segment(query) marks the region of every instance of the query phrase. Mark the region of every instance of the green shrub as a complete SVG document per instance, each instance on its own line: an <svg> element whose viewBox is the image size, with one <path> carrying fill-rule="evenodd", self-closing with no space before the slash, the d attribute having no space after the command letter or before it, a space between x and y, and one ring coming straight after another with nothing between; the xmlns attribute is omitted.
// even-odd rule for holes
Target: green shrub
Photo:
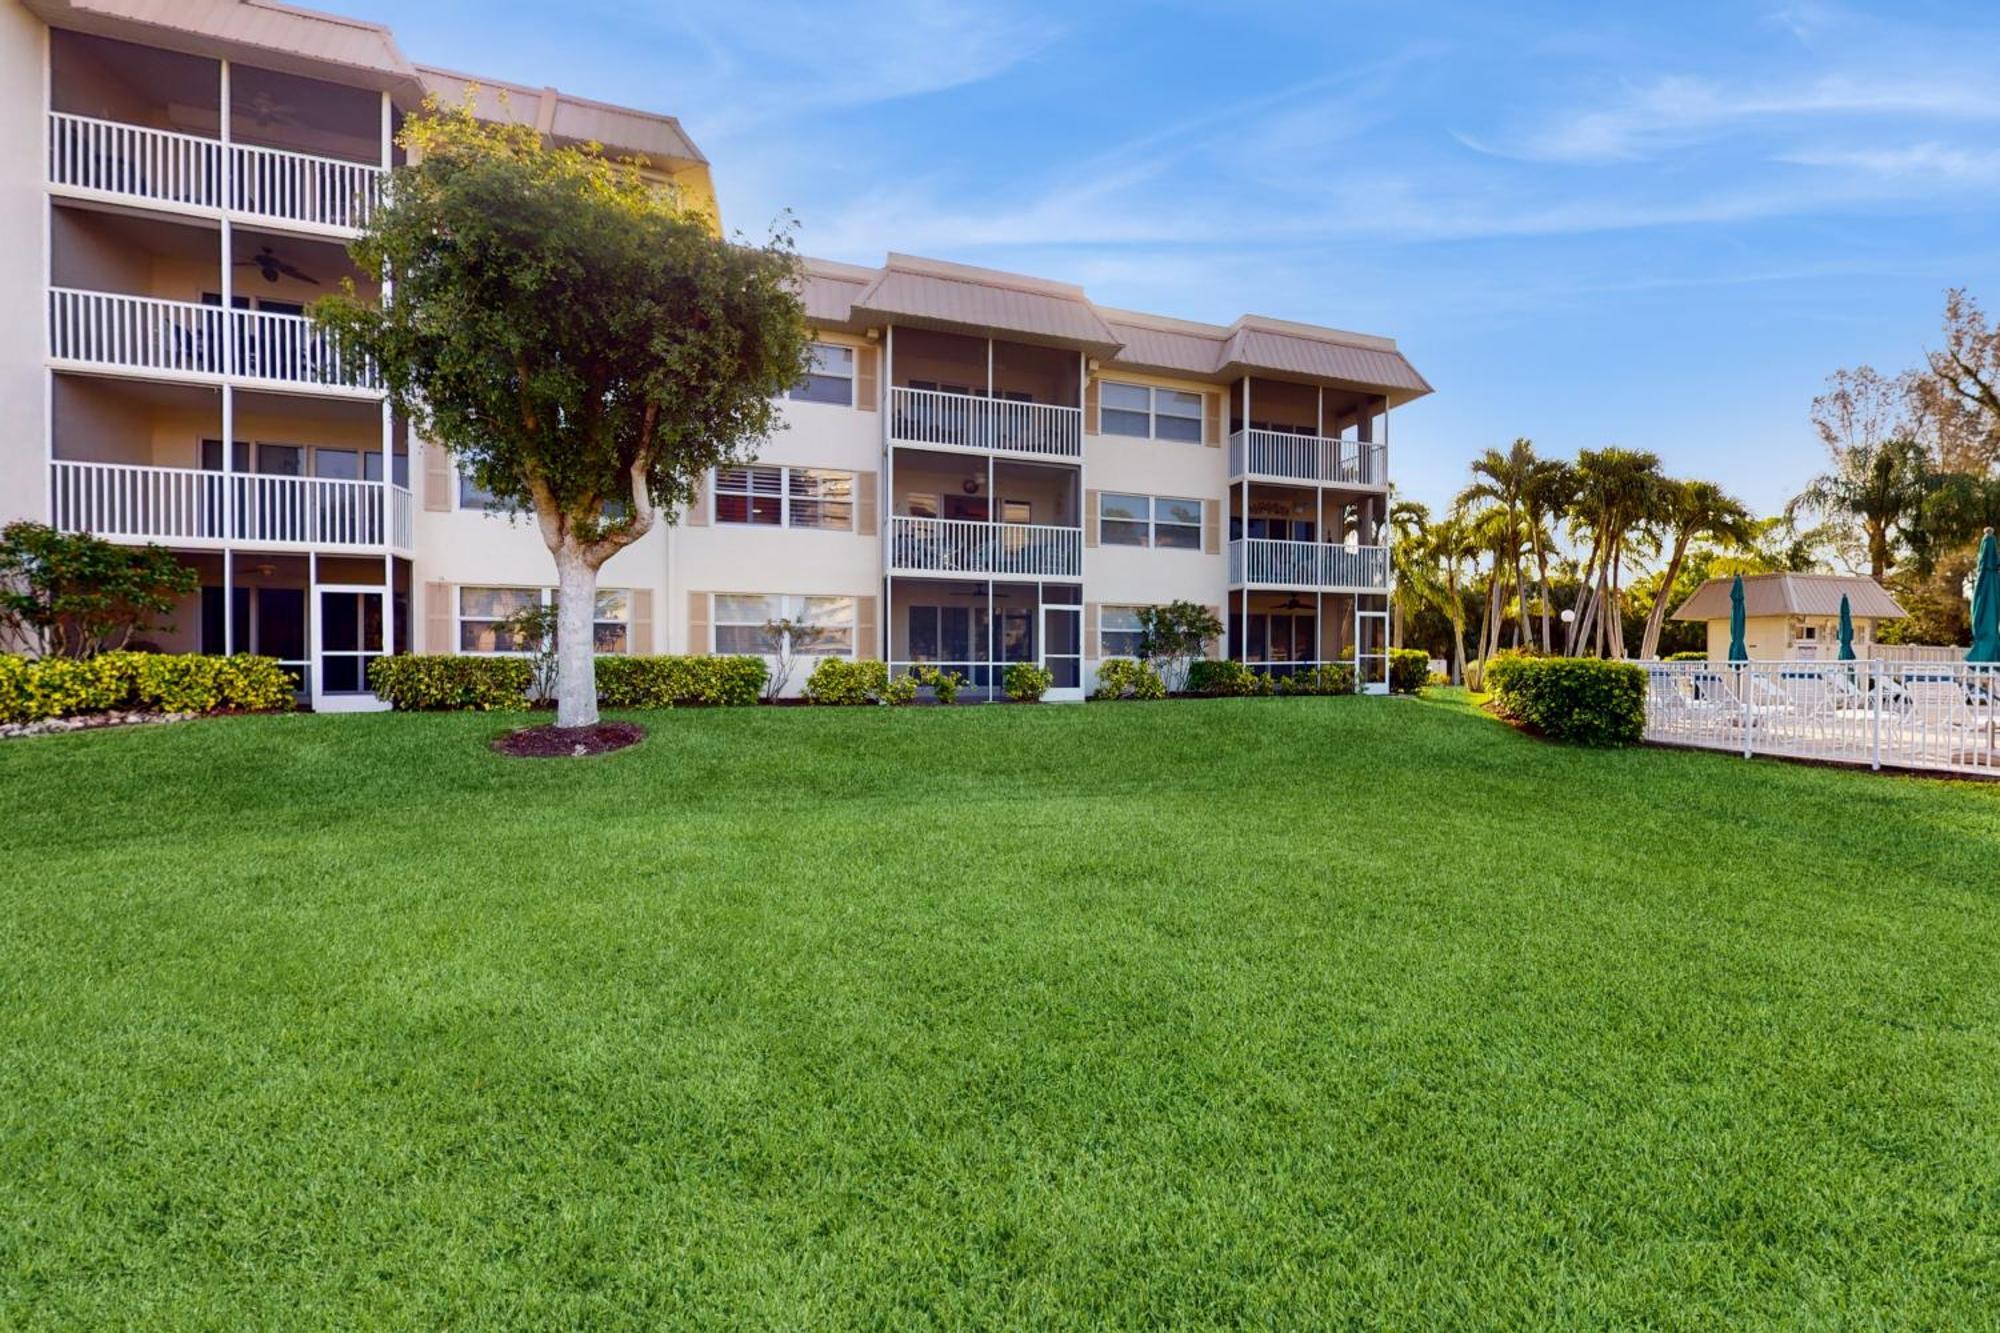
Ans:
<svg viewBox="0 0 2000 1333"><path fill-rule="evenodd" d="M1092 698L1102 700L1114 700L1126 698L1145 700L1164 699L1168 693L1161 675L1148 663L1120 657L1101 661L1097 670L1097 682Z"/></svg>
<svg viewBox="0 0 2000 1333"><path fill-rule="evenodd" d="M1286 696L1317 696L1351 694L1355 691L1354 667L1346 663L1330 663L1276 678L1274 684L1275 693Z"/></svg>
<svg viewBox="0 0 2000 1333"><path fill-rule="evenodd" d="M1429 654L1419 649L1391 649L1389 657L1389 684L1392 693L1414 694L1430 681Z"/></svg>
<svg viewBox="0 0 2000 1333"><path fill-rule="evenodd" d="M856 706L872 704L905 704L914 701L917 683L907 675L892 683L886 662L871 659L855 660L839 657L825 657L820 660L807 680L805 694L815 705Z"/></svg>
<svg viewBox="0 0 2000 1333"><path fill-rule="evenodd" d="M931 688L936 702L942 705L954 704L965 679L961 673L928 665L918 665L911 673L918 685Z"/></svg>
<svg viewBox="0 0 2000 1333"><path fill-rule="evenodd" d="M1243 662L1232 660L1204 660L1191 664L1186 690L1192 694L1215 697L1238 697L1270 692L1269 678L1257 675Z"/></svg>
<svg viewBox="0 0 2000 1333"><path fill-rule="evenodd" d="M1500 713L1532 727L1551 739L1589 746L1615 746L1638 742L1644 733L1646 680L1645 670L1632 663L1585 658L1548 658L1501 655L1488 662L1487 681Z"/></svg>
<svg viewBox="0 0 2000 1333"><path fill-rule="evenodd" d="M526 695L535 674L531 660L520 657L494 657L440 654L408 654L376 658L369 666L369 683L377 697L399 711L482 711L522 709L527 705Z"/></svg>
<svg viewBox="0 0 2000 1333"><path fill-rule="evenodd" d="M118 651L83 659L0 656L0 722L25 722L127 709L142 709L169 712L209 712L218 710L275 711L292 706L293 683L275 659L244 654L228 657L187 654L172 655Z"/></svg>
<svg viewBox="0 0 2000 1333"><path fill-rule="evenodd" d="M603 655L595 661L599 705L609 708L660 708L710 706L748 706L758 703L769 671L764 658L755 656L653 656Z"/></svg>
<svg viewBox="0 0 2000 1333"><path fill-rule="evenodd" d="M1053 684L1053 675L1049 670L1029 662L1016 662L1009 666L1004 677L1005 692L1011 698L1019 702L1031 703L1040 701Z"/></svg>
<svg viewBox="0 0 2000 1333"><path fill-rule="evenodd" d="M1663 660L1671 662L1690 661L1697 661L1704 662L1708 660L1708 653L1704 650L1692 650L1690 651L1679 651L1667 655Z"/></svg>

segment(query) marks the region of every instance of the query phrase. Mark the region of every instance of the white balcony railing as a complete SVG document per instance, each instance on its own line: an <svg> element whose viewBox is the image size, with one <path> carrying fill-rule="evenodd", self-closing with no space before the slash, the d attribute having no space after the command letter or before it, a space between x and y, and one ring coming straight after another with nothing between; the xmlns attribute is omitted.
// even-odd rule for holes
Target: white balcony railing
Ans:
<svg viewBox="0 0 2000 1333"><path fill-rule="evenodd" d="M892 387L889 428L894 442L1020 454L1037 454L1080 459L1082 450L1082 412L1077 408L918 389Z"/></svg>
<svg viewBox="0 0 2000 1333"><path fill-rule="evenodd" d="M1380 486L1388 483L1386 444L1308 436L1261 430L1239 430L1229 438L1229 467L1231 476L1265 476L1334 485Z"/></svg>
<svg viewBox="0 0 2000 1333"><path fill-rule="evenodd" d="M206 209L226 208L250 217L348 231L364 227L381 197L383 173L374 165L254 145L225 145L216 139L54 111L50 116L50 182L57 186Z"/></svg>
<svg viewBox="0 0 2000 1333"><path fill-rule="evenodd" d="M51 184L98 192L205 208L221 206L222 146L218 140L54 111L49 115Z"/></svg>
<svg viewBox="0 0 2000 1333"><path fill-rule="evenodd" d="M284 386L380 390L380 380L370 365L350 369L343 363L336 335L303 316L255 310L229 310L198 303L67 288L50 288L50 346L53 357L97 367L233 377Z"/></svg>
<svg viewBox="0 0 2000 1333"><path fill-rule="evenodd" d="M385 515L382 482L238 473L93 462L59 460L51 463L51 507L56 528L109 538L213 544L234 542L265 547L383 547L386 522L393 547L406 550L413 548L412 495L404 486L388 486L389 513Z"/></svg>
<svg viewBox="0 0 2000 1333"><path fill-rule="evenodd" d="M1382 546L1351 546L1322 543L1242 538L1229 543L1230 582L1234 584L1262 585L1295 588L1386 590L1389 584L1389 548Z"/></svg>
<svg viewBox="0 0 2000 1333"><path fill-rule="evenodd" d="M1082 532L1080 528L911 517L898 515L888 518L888 564L895 572L969 574L1074 579L1081 577Z"/></svg>
<svg viewBox="0 0 2000 1333"><path fill-rule="evenodd" d="M378 167L285 150L247 145L232 145L230 155L230 209L249 215L356 231L366 225L380 200L383 176Z"/></svg>

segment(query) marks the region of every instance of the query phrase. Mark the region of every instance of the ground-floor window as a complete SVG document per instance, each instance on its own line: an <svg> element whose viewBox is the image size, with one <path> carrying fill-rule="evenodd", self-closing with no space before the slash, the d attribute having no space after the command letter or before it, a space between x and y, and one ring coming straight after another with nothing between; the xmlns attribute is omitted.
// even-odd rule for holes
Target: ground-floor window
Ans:
<svg viewBox="0 0 2000 1333"><path fill-rule="evenodd" d="M770 655L788 649L798 656L845 656L853 654L857 599L851 597L778 594L717 594L714 599L714 653L733 655ZM783 620L812 630L789 643L774 638L769 626Z"/></svg>
<svg viewBox="0 0 2000 1333"><path fill-rule="evenodd" d="M526 610L555 604L554 588L483 587L469 585L458 588L458 651L468 654L515 654L533 651L538 646L523 639L507 621ZM623 653L628 650L631 598L628 589L598 589L593 628L594 650L599 653Z"/></svg>
<svg viewBox="0 0 2000 1333"><path fill-rule="evenodd" d="M1102 658L1138 658L1143 636L1140 621L1141 606L1112 606L1100 607L1098 655Z"/></svg>

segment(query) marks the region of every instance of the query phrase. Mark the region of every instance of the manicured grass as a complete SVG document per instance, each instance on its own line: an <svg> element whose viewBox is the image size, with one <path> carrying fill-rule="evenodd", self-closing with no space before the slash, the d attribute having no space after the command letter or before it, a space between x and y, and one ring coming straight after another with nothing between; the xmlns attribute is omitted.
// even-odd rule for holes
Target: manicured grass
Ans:
<svg viewBox="0 0 2000 1333"><path fill-rule="evenodd" d="M484 744L512 720L493 716L242 719L0 745L0 1326L931 1325L1992 1326L2000 1302L2000 790L1667 752L1579 753L1526 740L1449 698L652 714L640 748L586 761L502 761Z"/></svg>

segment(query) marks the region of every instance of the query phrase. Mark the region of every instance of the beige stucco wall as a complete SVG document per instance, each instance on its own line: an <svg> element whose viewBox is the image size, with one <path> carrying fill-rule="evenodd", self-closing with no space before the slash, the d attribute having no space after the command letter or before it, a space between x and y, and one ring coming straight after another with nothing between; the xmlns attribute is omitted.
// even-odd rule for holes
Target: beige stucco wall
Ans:
<svg viewBox="0 0 2000 1333"><path fill-rule="evenodd" d="M6 437L0 444L0 521L46 517L46 372L44 368L44 188L44 25L19 4L0 5L0 256L0 332L0 422L6 423Z"/></svg>

